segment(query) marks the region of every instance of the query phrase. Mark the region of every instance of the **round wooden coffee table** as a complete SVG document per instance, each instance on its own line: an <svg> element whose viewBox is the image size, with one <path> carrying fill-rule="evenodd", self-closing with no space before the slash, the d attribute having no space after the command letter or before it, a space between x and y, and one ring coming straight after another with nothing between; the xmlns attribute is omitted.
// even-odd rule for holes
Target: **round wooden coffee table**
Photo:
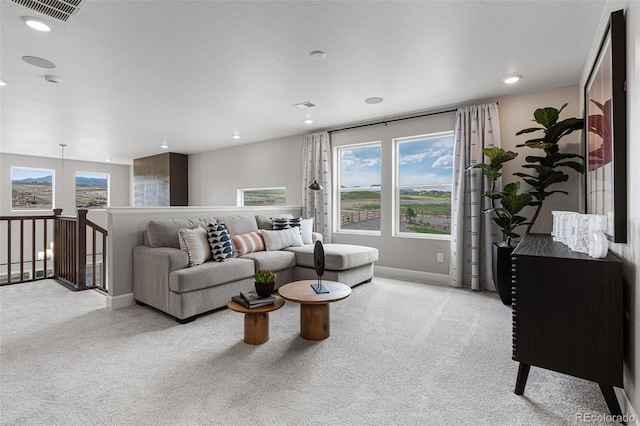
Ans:
<svg viewBox="0 0 640 426"><path fill-rule="evenodd" d="M278 293L285 299L294 302L300 303L300 336L305 339L315 341L323 340L329 337L330 333L330 312L329 303L339 301L348 297L351 293L351 288L344 284L332 281L322 281L322 284L331 292L318 294L311 288L311 284L317 283L317 280L303 280L294 282L284 285L278 289Z"/></svg>
<svg viewBox="0 0 640 426"><path fill-rule="evenodd" d="M263 344L269 340L269 312L274 311L281 308L285 302L283 298L277 296L274 304L253 308L247 308L233 301L227 302L227 307L231 310L245 314L244 319L244 342L248 344L255 345Z"/></svg>

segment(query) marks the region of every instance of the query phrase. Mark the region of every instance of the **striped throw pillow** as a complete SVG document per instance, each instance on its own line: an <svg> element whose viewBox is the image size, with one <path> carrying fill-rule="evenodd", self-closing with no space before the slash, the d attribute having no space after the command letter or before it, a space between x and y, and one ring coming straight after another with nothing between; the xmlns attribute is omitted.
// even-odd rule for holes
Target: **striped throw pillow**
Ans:
<svg viewBox="0 0 640 426"><path fill-rule="evenodd" d="M265 244L261 233L257 232L250 232L250 233L238 235L234 235L231 237L235 250L237 256L241 256L248 253L260 251L265 251Z"/></svg>

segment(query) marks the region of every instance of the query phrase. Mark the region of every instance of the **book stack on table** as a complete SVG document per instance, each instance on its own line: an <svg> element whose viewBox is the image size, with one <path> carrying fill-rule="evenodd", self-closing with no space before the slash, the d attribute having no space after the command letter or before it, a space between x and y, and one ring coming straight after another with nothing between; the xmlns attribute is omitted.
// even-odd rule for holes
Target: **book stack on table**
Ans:
<svg viewBox="0 0 640 426"><path fill-rule="evenodd" d="M232 300L237 303L247 308L254 308L274 304L276 299L274 295L270 295L269 297L259 297L255 291L243 291L237 296L232 296Z"/></svg>

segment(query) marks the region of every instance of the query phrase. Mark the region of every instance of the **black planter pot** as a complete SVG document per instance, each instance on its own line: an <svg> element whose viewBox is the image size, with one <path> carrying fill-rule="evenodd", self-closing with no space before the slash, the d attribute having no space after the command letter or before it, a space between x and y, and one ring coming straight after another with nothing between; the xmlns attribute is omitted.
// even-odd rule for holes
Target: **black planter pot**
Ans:
<svg viewBox="0 0 640 426"><path fill-rule="evenodd" d="M268 297L273 293L275 285L275 282L265 283L261 283L255 282L255 286L256 292L260 297Z"/></svg>
<svg viewBox="0 0 640 426"><path fill-rule="evenodd" d="M495 283L502 302L506 305L511 305L512 301L511 291L512 267L511 257L514 247L500 247L497 243L493 243L492 248L492 270Z"/></svg>

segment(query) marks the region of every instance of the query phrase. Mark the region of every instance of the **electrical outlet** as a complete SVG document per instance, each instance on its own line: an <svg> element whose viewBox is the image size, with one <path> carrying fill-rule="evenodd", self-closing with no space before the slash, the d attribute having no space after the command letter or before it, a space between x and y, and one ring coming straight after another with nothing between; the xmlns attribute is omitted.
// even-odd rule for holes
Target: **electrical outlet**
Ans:
<svg viewBox="0 0 640 426"><path fill-rule="evenodd" d="M440 263L444 262L444 260L443 253L437 253L437 262Z"/></svg>

